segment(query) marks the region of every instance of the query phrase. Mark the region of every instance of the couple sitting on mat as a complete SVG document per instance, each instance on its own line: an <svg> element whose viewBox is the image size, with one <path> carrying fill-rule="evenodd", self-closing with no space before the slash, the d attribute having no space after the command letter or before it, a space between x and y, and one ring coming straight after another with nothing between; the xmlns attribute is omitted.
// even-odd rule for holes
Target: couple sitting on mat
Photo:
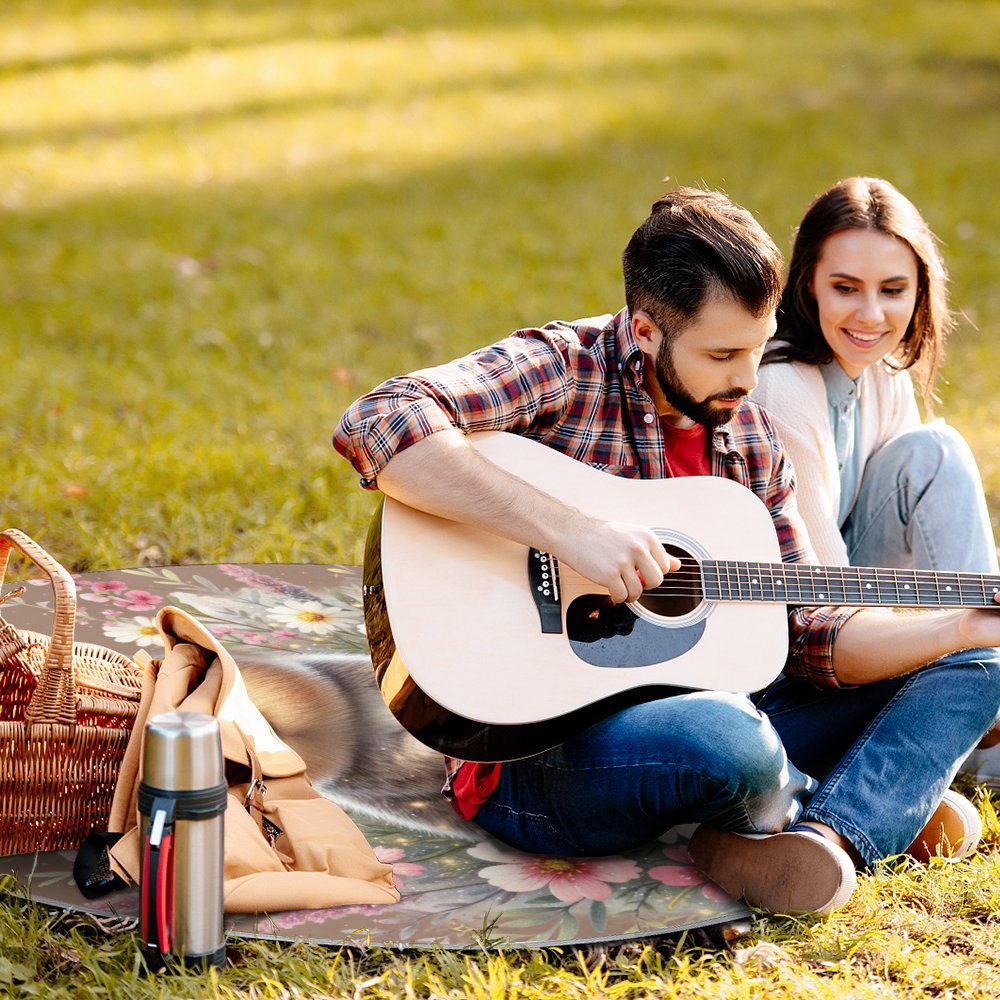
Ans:
<svg viewBox="0 0 1000 1000"><path fill-rule="evenodd" d="M596 519L492 463L467 443L466 433L496 429L526 436L583 462L635 479L712 475L732 479L755 492L770 512L783 560L997 574L996 553L976 465L961 437L941 423L920 424L910 370L928 401L949 325L945 270L932 234L913 205L886 181L851 177L816 198L802 221L783 291L781 253L752 215L719 193L681 188L658 199L622 254L626 308L611 315L523 330L457 361L388 380L348 408L333 441L370 487L415 508L542 550L607 591L614 602L633 602L680 566L649 525ZM753 694L685 690L617 709L549 751L497 765L450 760L446 791L459 813L514 847L537 853L600 855L634 848L678 824L697 822L689 850L696 865L732 894L771 911L827 913L850 899L858 870L897 855L964 857L976 847L980 832L977 810L949 787L961 763L998 721L1000 612L961 606L903 614L886 607L794 606L788 608L789 655L780 678ZM996 581L980 577L982 595L997 602Z"/></svg>

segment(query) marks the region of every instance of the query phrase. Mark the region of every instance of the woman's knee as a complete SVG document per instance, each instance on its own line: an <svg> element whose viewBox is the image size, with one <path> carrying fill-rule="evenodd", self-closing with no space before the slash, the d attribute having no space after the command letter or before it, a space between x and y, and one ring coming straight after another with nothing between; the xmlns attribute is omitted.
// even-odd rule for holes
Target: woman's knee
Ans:
<svg viewBox="0 0 1000 1000"><path fill-rule="evenodd" d="M941 475L953 484L955 476L968 476L978 484L980 479L976 462L969 446L961 434L943 421L939 420L904 433L889 441L869 458L869 463L873 468L884 465L912 482L931 483Z"/></svg>

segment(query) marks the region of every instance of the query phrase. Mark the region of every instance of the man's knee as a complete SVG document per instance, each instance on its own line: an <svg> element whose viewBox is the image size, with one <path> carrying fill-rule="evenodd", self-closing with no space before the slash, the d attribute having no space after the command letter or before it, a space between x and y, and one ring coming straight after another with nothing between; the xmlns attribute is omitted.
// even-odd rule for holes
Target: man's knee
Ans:
<svg viewBox="0 0 1000 1000"><path fill-rule="evenodd" d="M698 718L698 725L693 731L693 738L698 739L717 763L717 772L728 775L730 781L741 786L750 793L763 793L779 785L787 768L787 759L782 743L769 721L744 695L725 692L701 692L691 697L692 718Z"/></svg>
<svg viewBox="0 0 1000 1000"><path fill-rule="evenodd" d="M991 648L964 650L945 657L921 671L921 681L926 682L926 694L940 705L942 717L960 714L968 718L972 727L984 733L992 727L1000 714L1000 651Z"/></svg>

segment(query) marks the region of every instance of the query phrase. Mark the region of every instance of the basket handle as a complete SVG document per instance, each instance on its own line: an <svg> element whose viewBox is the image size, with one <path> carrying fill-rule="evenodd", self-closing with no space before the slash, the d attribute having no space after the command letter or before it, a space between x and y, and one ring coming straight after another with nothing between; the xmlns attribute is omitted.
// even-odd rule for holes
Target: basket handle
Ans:
<svg viewBox="0 0 1000 1000"><path fill-rule="evenodd" d="M10 528L0 533L0 585L5 577L11 548L15 549L45 572L49 577L54 593L54 618L52 634L38 684L25 713L25 723L56 723L72 726L76 725L76 698L73 668L73 653L76 606L76 589L74 581L69 572L31 538L16 528Z"/></svg>

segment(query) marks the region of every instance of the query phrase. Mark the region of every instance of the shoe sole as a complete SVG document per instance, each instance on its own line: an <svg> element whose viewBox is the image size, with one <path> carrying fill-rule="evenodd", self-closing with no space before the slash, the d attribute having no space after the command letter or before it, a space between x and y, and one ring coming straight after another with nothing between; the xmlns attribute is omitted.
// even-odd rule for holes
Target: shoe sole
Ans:
<svg viewBox="0 0 1000 1000"><path fill-rule="evenodd" d="M826 914L846 904L857 885L857 873L847 853L820 836L804 833L782 833L762 836L742 835L701 825L691 837L689 853L695 865L730 894L754 906L776 913L807 913Z"/></svg>

